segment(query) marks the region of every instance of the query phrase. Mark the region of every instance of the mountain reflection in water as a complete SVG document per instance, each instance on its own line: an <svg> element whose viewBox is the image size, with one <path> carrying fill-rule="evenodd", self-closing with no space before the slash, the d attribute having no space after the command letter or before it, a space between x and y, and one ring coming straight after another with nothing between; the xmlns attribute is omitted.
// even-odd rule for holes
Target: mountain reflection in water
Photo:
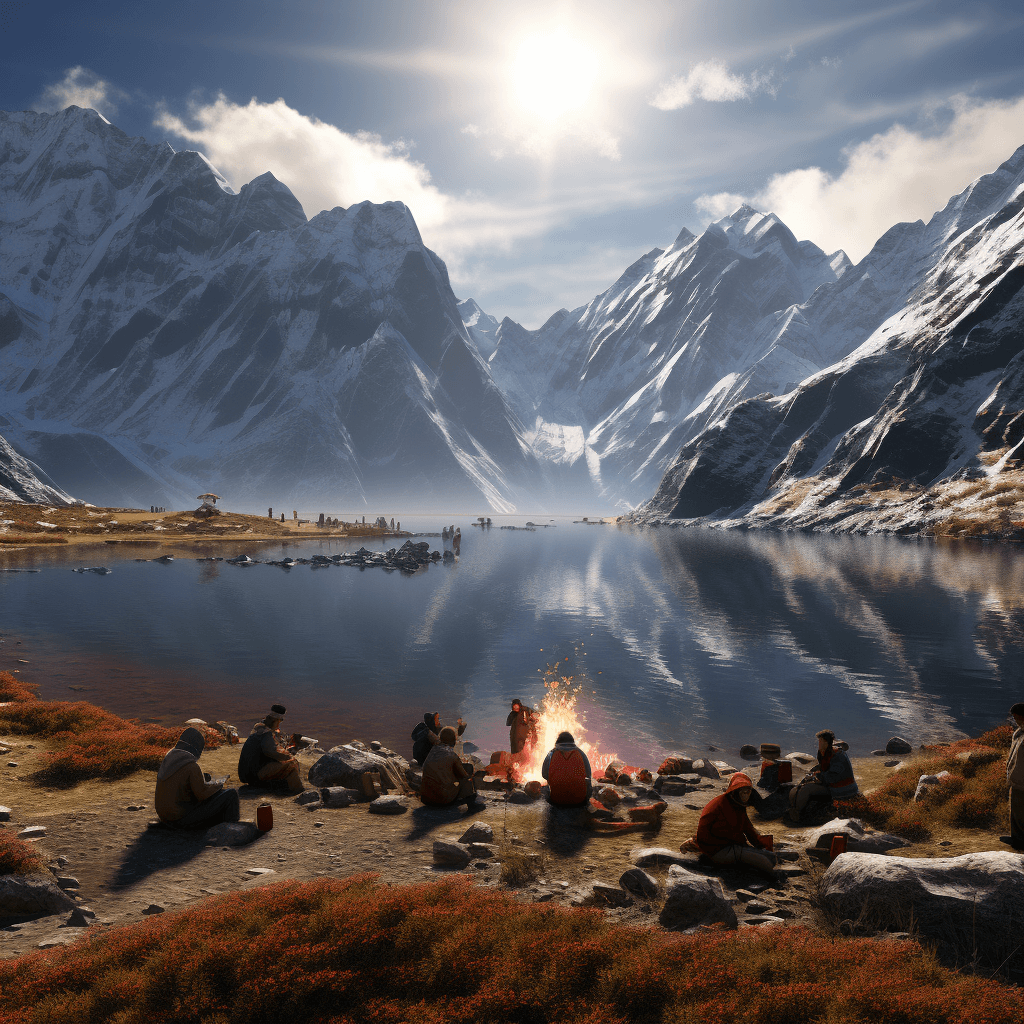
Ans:
<svg viewBox="0 0 1024 1024"><path fill-rule="evenodd" d="M357 548L360 542L138 548L121 546L1 552L0 567L40 567L42 574L0 574L0 670L17 668L49 698L73 698L68 686L87 686L80 695L126 715L176 722L191 717L226 718L246 730L275 699L291 707L286 725L330 742L371 737L407 752L411 728L426 710L469 720L469 737L486 750L508 747L504 720L512 698L539 702L548 665L582 682L588 737L605 751L650 764L667 751L718 748L733 759L740 743L772 740L789 749L812 749L814 731L828 725L863 755L897 733L917 744L983 730L1002 720L1009 705L1024 696L1024 554L1014 548L878 538L585 526L558 519L557 528L534 532L469 530L470 520L454 518L463 533L462 557L455 566L434 565L411 578L377 569L239 566L193 560L206 554L274 559ZM106 578L66 570L103 563L116 570ZM168 550L177 556L172 564L135 562ZM437 523L409 524L439 531Z"/></svg>

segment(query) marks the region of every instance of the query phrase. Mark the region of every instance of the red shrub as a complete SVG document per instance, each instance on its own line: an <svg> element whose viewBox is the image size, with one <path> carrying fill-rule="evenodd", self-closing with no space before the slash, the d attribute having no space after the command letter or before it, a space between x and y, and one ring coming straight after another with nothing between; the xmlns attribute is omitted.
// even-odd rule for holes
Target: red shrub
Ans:
<svg viewBox="0 0 1024 1024"><path fill-rule="evenodd" d="M26 874L42 870L44 865L40 857L32 845L25 842L12 833L0 829L0 875L7 874Z"/></svg>
<svg viewBox="0 0 1024 1024"><path fill-rule="evenodd" d="M0 963L0 1024L58 1024L196 1022L317 1021L443 1024L568 1021L589 1024L691 1020L797 1024L814 1021L995 1024L1019 1019L1017 991L945 970L916 944L856 939L832 941L800 928L677 936L609 924L598 912L559 910L517 903L505 895L477 889L465 877L412 887L378 886L364 875L341 882L287 883L217 898L197 908L132 925L78 943Z"/></svg>
<svg viewBox="0 0 1024 1024"><path fill-rule="evenodd" d="M33 684L28 684L16 678L10 672L0 672L0 702L24 702L36 699L36 693L37 687ZM0 717L4 713L0 708Z"/></svg>

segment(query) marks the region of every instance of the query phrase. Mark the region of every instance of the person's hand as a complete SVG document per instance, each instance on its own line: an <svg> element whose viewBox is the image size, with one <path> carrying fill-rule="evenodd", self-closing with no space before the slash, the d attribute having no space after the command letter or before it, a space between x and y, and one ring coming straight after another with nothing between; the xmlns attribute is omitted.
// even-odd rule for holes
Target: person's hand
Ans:
<svg viewBox="0 0 1024 1024"><path fill-rule="evenodd" d="M466 724L463 719L460 716L457 720L457 724L460 725L464 725Z"/></svg>

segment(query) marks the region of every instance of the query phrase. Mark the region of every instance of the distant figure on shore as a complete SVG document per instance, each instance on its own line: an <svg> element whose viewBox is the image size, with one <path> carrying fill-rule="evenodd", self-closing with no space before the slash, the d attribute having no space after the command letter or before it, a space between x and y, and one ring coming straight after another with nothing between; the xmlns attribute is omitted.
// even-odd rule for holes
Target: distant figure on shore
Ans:
<svg viewBox="0 0 1024 1024"><path fill-rule="evenodd" d="M396 519L392 518L390 524L390 528L393 532L395 529L395 520Z"/></svg>
<svg viewBox="0 0 1024 1024"><path fill-rule="evenodd" d="M421 765L425 763L426 758L433 746L440 742L440 734L442 730L439 713L424 713L422 722L418 723L412 732L411 737L413 741L413 759ZM468 724L460 717L457 721L457 733L452 745L462 736Z"/></svg>
<svg viewBox="0 0 1024 1024"><path fill-rule="evenodd" d="M560 806L577 806L586 804L592 794L592 770L589 760L583 750L577 746L571 732L562 732L558 736L554 747L546 756L542 766L542 777L548 781L550 803Z"/></svg>
<svg viewBox="0 0 1024 1024"><path fill-rule="evenodd" d="M240 815L239 795L235 788L224 788L224 780L213 781L204 774L197 763L205 746L205 739L197 729L190 727L183 732L176 745L165 756L158 770L155 794L155 810L164 823L179 828L206 828L225 821L238 822Z"/></svg>
<svg viewBox="0 0 1024 1024"><path fill-rule="evenodd" d="M857 795L859 791L854 775L851 761L845 751L834 747L835 735L832 730L826 729L816 733L818 743L817 766L811 768L803 780L790 791L789 798L791 806L787 813L791 822L798 822L802 811L810 799L816 797L830 799L847 799Z"/></svg>
<svg viewBox="0 0 1024 1024"><path fill-rule="evenodd" d="M461 529L457 528L452 539L453 549L454 554L456 557L460 556L461 538Z"/></svg>
<svg viewBox="0 0 1024 1024"><path fill-rule="evenodd" d="M463 763L454 748L457 738L456 730L449 726L441 729L438 741L428 753L424 762L420 798L423 803L433 805L449 805L464 802L472 809L485 806L476 793L472 767Z"/></svg>
<svg viewBox="0 0 1024 1024"><path fill-rule="evenodd" d="M745 773L737 772L731 776L726 792L710 801L700 815L695 842L701 852L715 864L731 866L742 864L756 869L768 875L774 875L775 855L769 852L773 843L773 837L759 835L747 815L747 805L753 792L753 783Z"/></svg>
<svg viewBox="0 0 1024 1024"><path fill-rule="evenodd" d="M283 705L274 704L267 716L253 727L240 752L238 771L240 780L248 785L259 786L282 780L287 782L290 793L299 793L305 789L301 780L299 763L293 756L294 750L286 746L279 731L286 710Z"/></svg>
<svg viewBox="0 0 1024 1024"><path fill-rule="evenodd" d="M451 551L452 544L452 540L447 527L443 527L442 531L443 553L447 553Z"/></svg>
<svg viewBox="0 0 1024 1024"><path fill-rule="evenodd" d="M1009 711L1017 726L1012 735L1011 745L1007 760L1006 771L1009 795L1010 835L998 837L1016 850L1024 851L1024 703L1015 703Z"/></svg>
<svg viewBox="0 0 1024 1024"><path fill-rule="evenodd" d="M531 736L535 743L537 738L536 729L535 711L517 699L511 702L511 711L507 717L506 724L510 730L510 750L513 755L520 753Z"/></svg>

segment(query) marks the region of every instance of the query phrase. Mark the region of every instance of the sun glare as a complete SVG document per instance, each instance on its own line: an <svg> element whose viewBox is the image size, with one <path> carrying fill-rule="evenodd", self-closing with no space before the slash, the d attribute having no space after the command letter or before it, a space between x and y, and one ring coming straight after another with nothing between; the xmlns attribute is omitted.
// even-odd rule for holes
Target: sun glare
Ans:
<svg viewBox="0 0 1024 1024"><path fill-rule="evenodd" d="M509 81L514 102L523 112L543 120L554 121L568 114L582 111L593 93L598 67L597 54L565 32L529 37L523 41L515 53L509 68Z"/></svg>

